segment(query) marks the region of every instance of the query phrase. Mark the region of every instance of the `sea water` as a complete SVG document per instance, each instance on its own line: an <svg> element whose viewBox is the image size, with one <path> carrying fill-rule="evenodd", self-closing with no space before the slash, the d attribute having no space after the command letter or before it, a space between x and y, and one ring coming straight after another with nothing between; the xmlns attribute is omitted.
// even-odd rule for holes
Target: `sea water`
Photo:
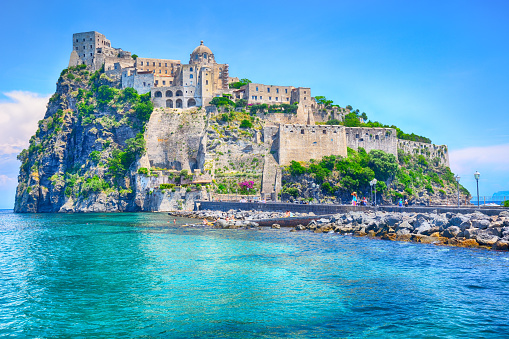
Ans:
<svg viewBox="0 0 509 339"><path fill-rule="evenodd" d="M509 253L377 240L332 234L316 234L305 231L292 233L287 229L224 230L200 227L183 227L189 220L179 219L173 226L173 218L161 213L75 214L15 214L5 210L0 216L0 337L83 338L87 337L108 338L129 337L158 338L334 338L342 337L405 338L509 337Z"/></svg>

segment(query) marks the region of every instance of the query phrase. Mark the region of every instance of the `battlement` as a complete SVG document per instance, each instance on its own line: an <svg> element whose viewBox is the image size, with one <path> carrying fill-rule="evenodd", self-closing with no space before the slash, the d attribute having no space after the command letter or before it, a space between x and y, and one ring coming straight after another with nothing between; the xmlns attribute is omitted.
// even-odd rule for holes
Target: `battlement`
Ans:
<svg viewBox="0 0 509 339"><path fill-rule="evenodd" d="M398 148L396 130L391 128L378 128L356 127L346 127L345 129L347 146L356 150L360 147L364 148L368 152L374 149L381 150L393 154L397 157L397 146Z"/></svg>
<svg viewBox="0 0 509 339"><path fill-rule="evenodd" d="M449 158L448 149L447 145L437 145L419 142L399 139L398 142L398 148L400 149L405 153L413 155L423 155L428 158L433 159L437 158L440 160L440 164L445 166L449 166Z"/></svg>

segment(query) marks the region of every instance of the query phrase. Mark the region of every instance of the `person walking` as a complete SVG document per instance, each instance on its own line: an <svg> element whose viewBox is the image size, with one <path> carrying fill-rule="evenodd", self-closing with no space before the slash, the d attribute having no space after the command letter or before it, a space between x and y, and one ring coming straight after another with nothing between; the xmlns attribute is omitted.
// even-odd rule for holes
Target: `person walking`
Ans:
<svg viewBox="0 0 509 339"><path fill-rule="evenodd" d="M352 205L355 206L357 205L357 194L358 193L354 192L352 194Z"/></svg>

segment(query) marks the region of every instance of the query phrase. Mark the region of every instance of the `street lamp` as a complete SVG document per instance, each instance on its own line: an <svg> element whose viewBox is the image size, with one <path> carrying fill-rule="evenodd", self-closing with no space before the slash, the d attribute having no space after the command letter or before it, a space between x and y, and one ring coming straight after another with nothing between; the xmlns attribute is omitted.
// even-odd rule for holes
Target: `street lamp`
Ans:
<svg viewBox="0 0 509 339"><path fill-rule="evenodd" d="M373 180L369 182L371 187L372 193L373 191L373 185L374 187L375 192L374 197L374 202L376 207L376 186L377 180L376 178L374 179Z"/></svg>
<svg viewBox="0 0 509 339"><path fill-rule="evenodd" d="M477 170L474 174L475 180L476 178L477 186L477 191L478 203L478 207L480 206L479 197L480 199L479 194L479 188L478 183L480 175L480 174Z"/></svg>
<svg viewBox="0 0 509 339"><path fill-rule="evenodd" d="M457 189L458 205L458 209L460 206L460 202L459 187L460 176L458 175L456 175L455 178L457 182Z"/></svg>

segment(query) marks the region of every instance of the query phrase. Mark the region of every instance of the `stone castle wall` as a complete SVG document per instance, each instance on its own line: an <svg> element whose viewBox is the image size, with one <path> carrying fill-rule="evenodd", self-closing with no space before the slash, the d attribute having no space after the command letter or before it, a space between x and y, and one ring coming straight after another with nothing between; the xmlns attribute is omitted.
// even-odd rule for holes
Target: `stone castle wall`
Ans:
<svg viewBox="0 0 509 339"><path fill-rule="evenodd" d="M385 152L393 154L397 157L398 140L395 129L389 128L375 128L353 127L345 127L346 141L347 146L355 150L361 147L365 149L368 152L374 149L381 150Z"/></svg>
<svg viewBox="0 0 509 339"><path fill-rule="evenodd" d="M292 160L299 161L308 161L311 159L320 159L324 156L335 155L346 156L347 154L345 131L345 127L341 126L309 125L280 125L277 139L279 144L278 151L278 159L280 165L289 165Z"/></svg>
<svg viewBox="0 0 509 339"><path fill-rule="evenodd" d="M445 166L449 166L449 156L448 149L447 145L437 145L419 142L404 140L398 140L398 148L402 150L405 153L413 155L417 155L422 154L422 155L431 159L437 158L440 159L440 164Z"/></svg>

